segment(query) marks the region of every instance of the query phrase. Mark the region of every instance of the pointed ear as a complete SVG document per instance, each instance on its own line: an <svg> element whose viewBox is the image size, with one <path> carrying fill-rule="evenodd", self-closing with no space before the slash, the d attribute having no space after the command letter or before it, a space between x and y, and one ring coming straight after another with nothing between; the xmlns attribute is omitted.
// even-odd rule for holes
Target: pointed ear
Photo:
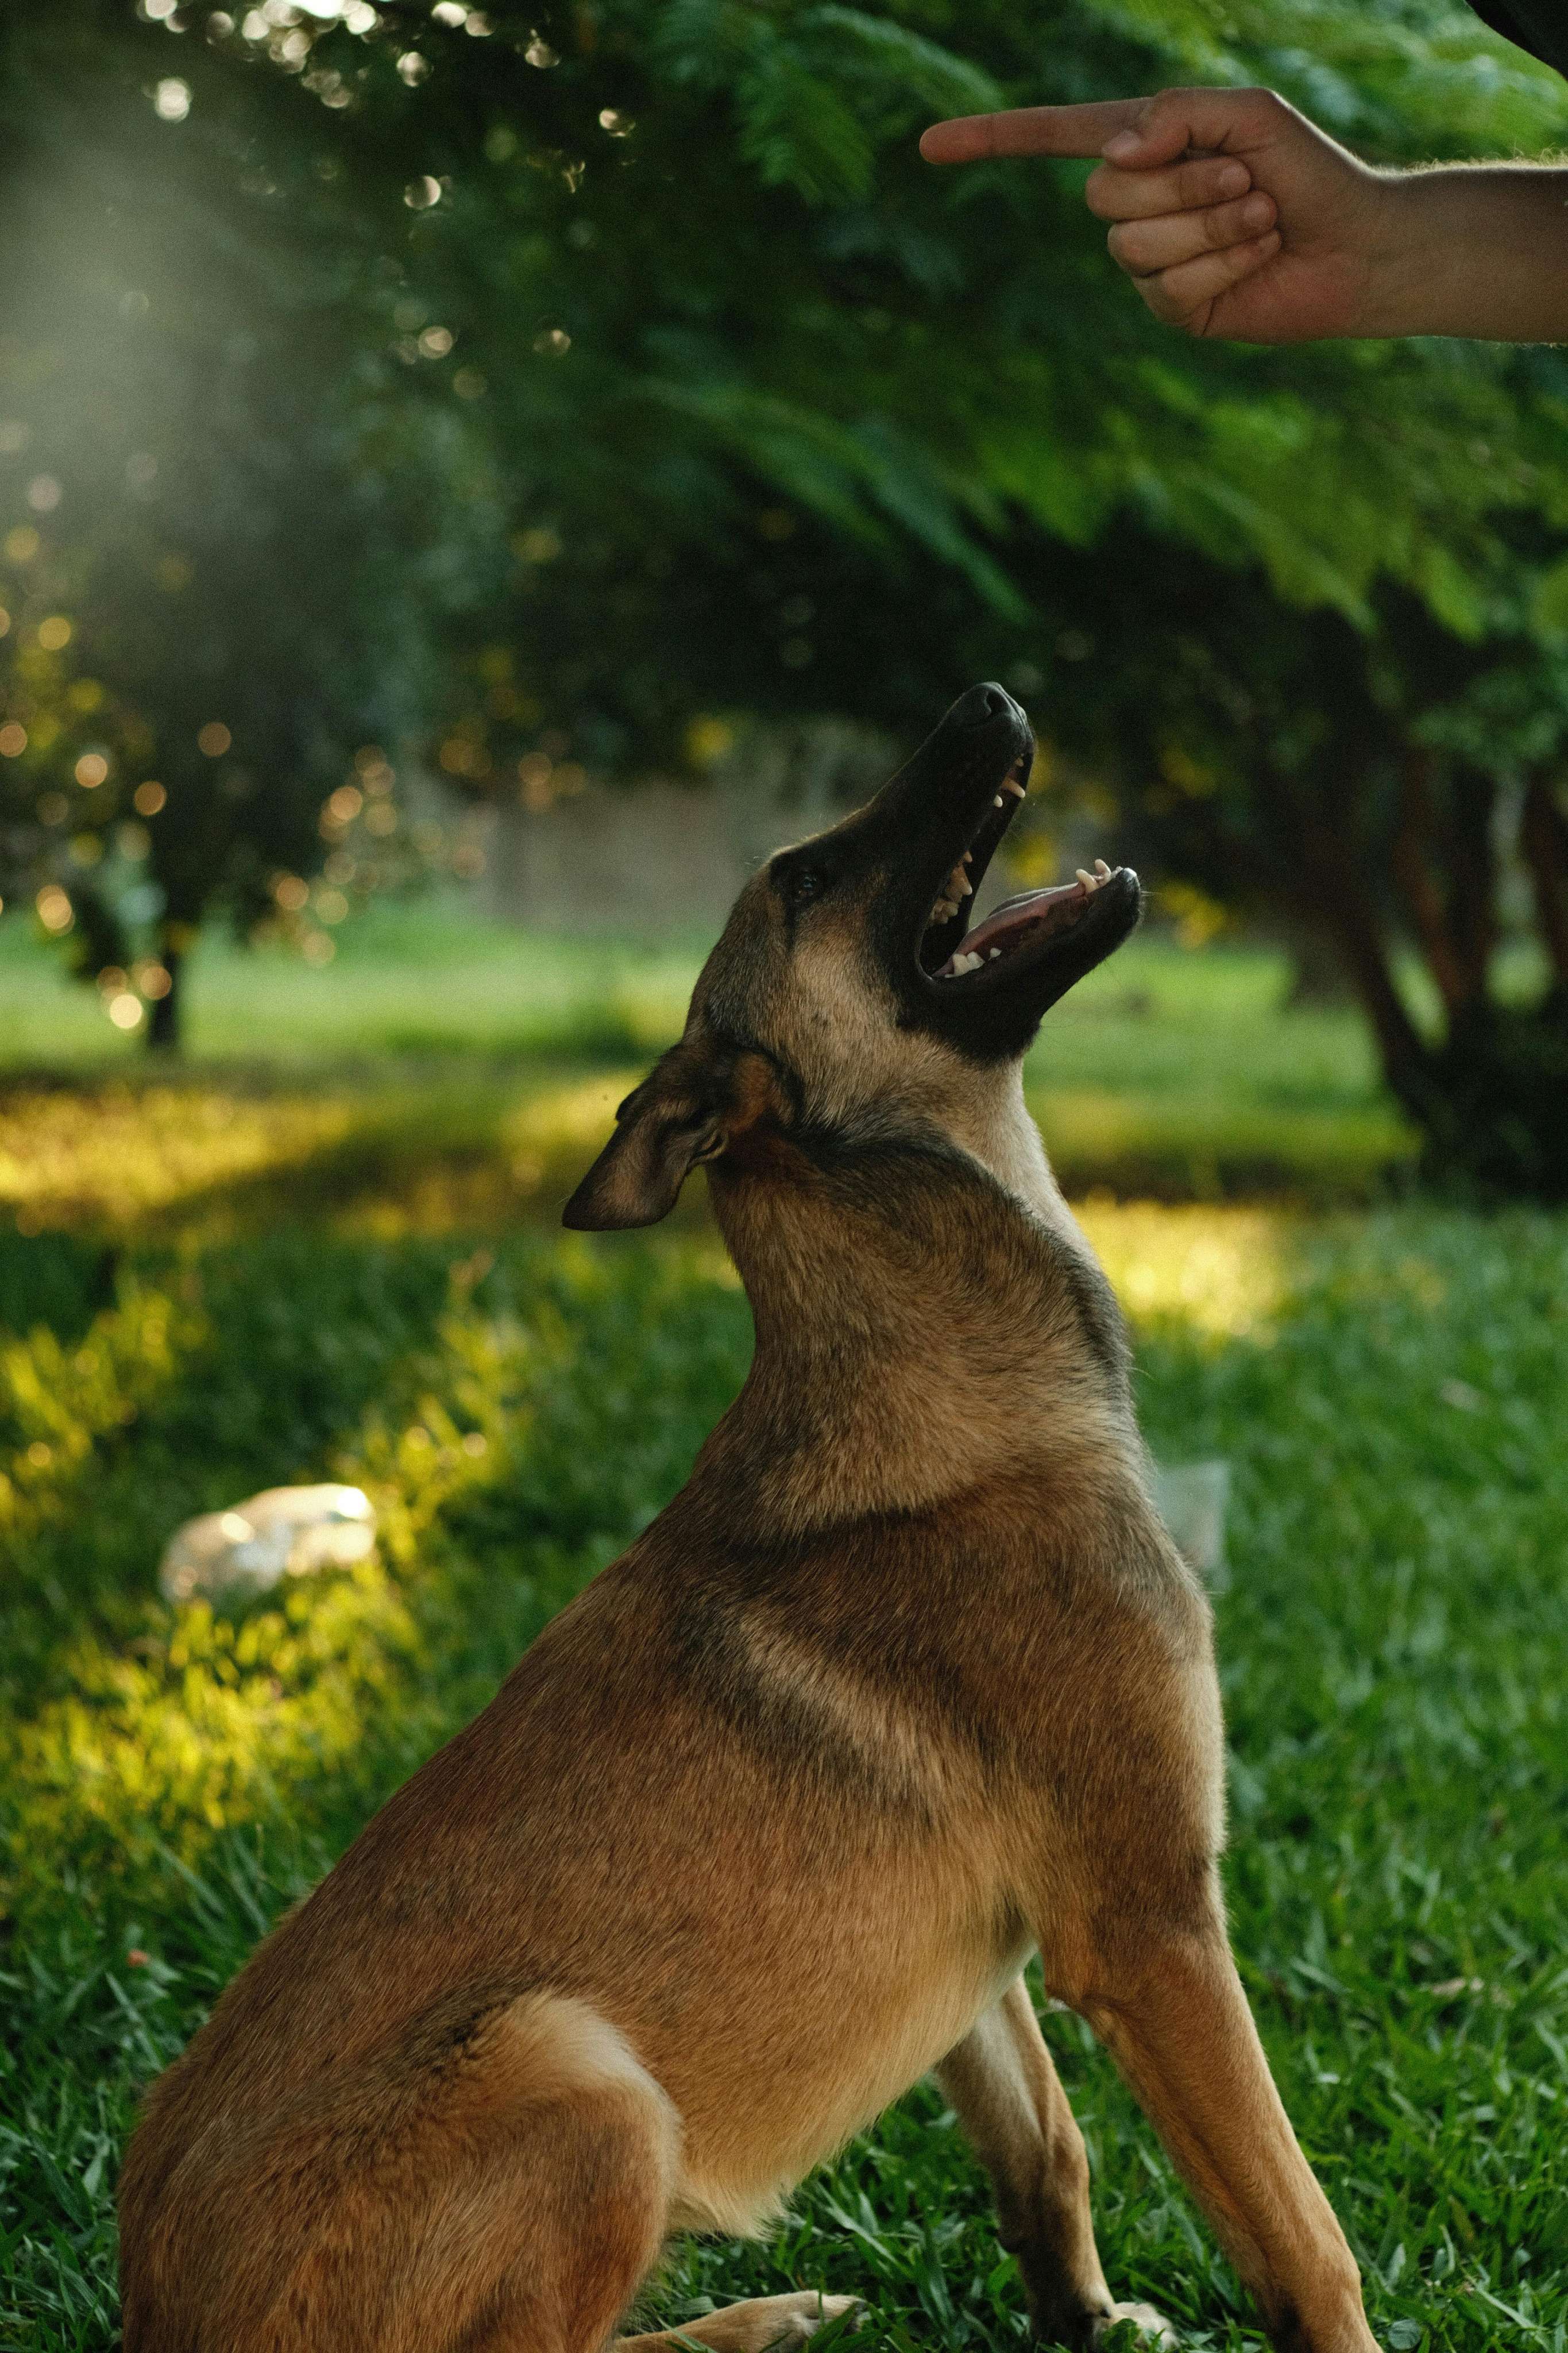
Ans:
<svg viewBox="0 0 1568 2353"><path fill-rule="evenodd" d="M562 1223L572 1229L600 1230L647 1226L663 1219L673 1208L686 1177L695 1166L720 1156L733 1137L756 1122L779 1097L772 1067L762 1055L752 1051L715 1053L710 1047L683 1042L664 1056L647 1080L618 1106L616 1130L564 1207Z"/></svg>

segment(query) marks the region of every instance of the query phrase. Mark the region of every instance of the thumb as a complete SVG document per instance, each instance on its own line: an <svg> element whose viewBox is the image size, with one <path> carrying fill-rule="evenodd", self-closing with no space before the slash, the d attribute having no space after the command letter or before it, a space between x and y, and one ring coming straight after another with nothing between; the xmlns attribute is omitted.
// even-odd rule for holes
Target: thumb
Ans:
<svg viewBox="0 0 1568 2353"><path fill-rule="evenodd" d="M1169 164L1185 153L1242 153L1264 142L1275 122L1279 102L1265 90L1184 89L1165 91L1138 105L1134 119L1110 136L1102 151L1106 160L1121 168L1139 170Z"/></svg>

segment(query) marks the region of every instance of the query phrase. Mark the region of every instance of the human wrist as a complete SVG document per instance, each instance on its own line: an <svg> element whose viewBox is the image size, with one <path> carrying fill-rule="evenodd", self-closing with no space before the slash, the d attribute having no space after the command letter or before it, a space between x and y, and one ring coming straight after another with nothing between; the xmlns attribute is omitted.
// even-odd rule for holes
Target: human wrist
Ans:
<svg viewBox="0 0 1568 2353"><path fill-rule="evenodd" d="M1538 166L1460 165L1375 175L1375 206L1368 244L1365 282L1354 332L1370 337L1435 335L1510 341L1553 341L1568 337L1568 172Z"/></svg>

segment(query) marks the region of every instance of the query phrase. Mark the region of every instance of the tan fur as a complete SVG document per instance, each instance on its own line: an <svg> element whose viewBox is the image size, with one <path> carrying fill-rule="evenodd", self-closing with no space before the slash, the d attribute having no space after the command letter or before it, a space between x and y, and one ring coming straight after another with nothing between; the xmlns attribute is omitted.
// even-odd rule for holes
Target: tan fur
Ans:
<svg viewBox="0 0 1568 2353"><path fill-rule="evenodd" d="M1274 2094L1226 1947L1216 1865L1222 1841L1223 1738L1206 1602L1150 1506L1118 1314L1025 1113L1015 1063L979 1064L900 1024L851 903L790 928L764 874L749 886L697 990L683 1042L637 1093L578 1198L587 1223L657 1216L700 1161L757 1324L753 1367L669 1509L543 1632L489 1708L396 1793L313 1895L272 1934L150 2097L121 2182L126 2353L600 2353L673 2229L759 2230L802 2175L934 2066L989 2168L1040 2330L1087 2347L1122 2316L1158 2331L1157 2315L1111 2302L1094 2247L1082 2146L1018 1978L1027 1956L1108 2042L1258 2300L1276 2344L1309 2353L1368 2353L1356 2271ZM732 2308L683 2332L721 2353L803 2339L838 2306L795 2295Z"/></svg>

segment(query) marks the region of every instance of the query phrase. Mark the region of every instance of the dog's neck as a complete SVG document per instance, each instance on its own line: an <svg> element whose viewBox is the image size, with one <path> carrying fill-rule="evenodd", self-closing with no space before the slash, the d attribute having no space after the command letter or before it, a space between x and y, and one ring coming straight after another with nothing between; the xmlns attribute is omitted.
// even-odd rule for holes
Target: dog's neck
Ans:
<svg viewBox="0 0 1568 2353"><path fill-rule="evenodd" d="M1120 1318L1100 1270L1061 1195L1019 1099L1032 1148L1015 1122L983 1132L875 1139L818 1155L787 1145L712 1171L715 1210L752 1304L757 1348L743 1392L705 1448L701 1461L795 1525L817 1525L879 1511L923 1509L1033 1463L1108 1448L1130 1461L1137 1456Z"/></svg>
<svg viewBox="0 0 1568 2353"><path fill-rule="evenodd" d="M985 1087L972 1086L942 1107L941 1124L945 1133L994 1177L997 1182L1079 1258L1099 1270L1092 1250L1061 1191L1039 1129L1027 1109L1023 1092L1021 1065L1008 1064L998 1070Z"/></svg>

